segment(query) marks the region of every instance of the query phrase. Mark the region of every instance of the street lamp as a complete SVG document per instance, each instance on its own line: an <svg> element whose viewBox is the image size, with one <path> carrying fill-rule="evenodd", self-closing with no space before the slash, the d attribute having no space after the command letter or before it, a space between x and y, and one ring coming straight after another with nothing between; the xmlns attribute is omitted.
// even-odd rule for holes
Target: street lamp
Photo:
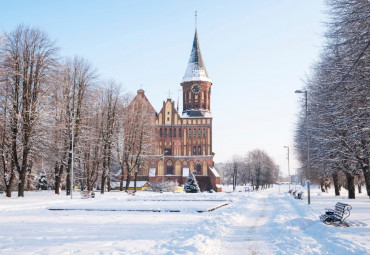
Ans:
<svg viewBox="0 0 370 255"><path fill-rule="evenodd" d="M290 171L289 156L289 146L284 146L284 148L287 148L287 151L288 155L287 153L288 165L288 169L289 183L289 191L290 189L290 184L291 180Z"/></svg>
<svg viewBox="0 0 370 255"><path fill-rule="evenodd" d="M308 112L308 92L306 91L296 90L295 93L302 94L302 93L305 94L305 98L306 116L306 129L307 147L307 153L306 172L307 188L308 196L308 204L310 204L310 183L309 178L310 180L309 171L309 131Z"/></svg>
<svg viewBox="0 0 370 255"><path fill-rule="evenodd" d="M162 157L163 161L163 165L162 178L162 183L164 183L164 179L165 169L165 156L169 151L165 149L164 149Z"/></svg>
<svg viewBox="0 0 370 255"><path fill-rule="evenodd" d="M164 171L165 157L165 152L164 150L162 157L163 162L162 173L162 186L164 182Z"/></svg>
<svg viewBox="0 0 370 255"><path fill-rule="evenodd" d="M75 112L73 109L71 112L71 126L72 124L71 131L72 135L71 140L71 152L70 150L71 156L71 175L70 180L71 178L70 193L71 199L73 199L73 192L74 184L73 186L74 180L74 132Z"/></svg>

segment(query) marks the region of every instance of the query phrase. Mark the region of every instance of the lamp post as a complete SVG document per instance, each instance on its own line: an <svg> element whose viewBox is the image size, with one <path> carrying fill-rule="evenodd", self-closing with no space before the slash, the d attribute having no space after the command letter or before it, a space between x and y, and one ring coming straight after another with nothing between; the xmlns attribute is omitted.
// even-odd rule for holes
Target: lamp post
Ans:
<svg viewBox="0 0 370 255"><path fill-rule="evenodd" d="M75 114L74 110L71 111L72 119L72 125L71 130L72 134L71 141L71 178L71 184L70 191L71 199L73 199L73 192L74 184L73 186L74 178L74 144L74 128Z"/></svg>
<svg viewBox="0 0 370 255"><path fill-rule="evenodd" d="M289 146L284 146L284 148L287 148L287 155L288 165L288 169L289 183L289 189L290 191L290 186L291 180L290 171L289 156Z"/></svg>
<svg viewBox="0 0 370 255"><path fill-rule="evenodd" d="M163 162L162 173L162 185L164 182L164 171L165 157L165 152L164 150L162 157Z"/></svg>
<svg viewBox="0 0 370 255"><path fill-rule="evenodd" d="M162 183L164 183L164 176L165 172L164 174L165 170L165 156L167 152L168 154L168 150L164 149L163 152L162 158L163 160L163 164L162 179Z"/></svg>
<svg viewBox="0 0 370 255"><path fill-rule="evenodd" d="M307 191L308 193L308 204L310 204L310 187L309 164L309 131L308 112L308 92L306 91L296 90L295 93L302 94L302 93L305 94L305 98L306 116L306 129L307 147L307 154L306 171Z"/></svg>

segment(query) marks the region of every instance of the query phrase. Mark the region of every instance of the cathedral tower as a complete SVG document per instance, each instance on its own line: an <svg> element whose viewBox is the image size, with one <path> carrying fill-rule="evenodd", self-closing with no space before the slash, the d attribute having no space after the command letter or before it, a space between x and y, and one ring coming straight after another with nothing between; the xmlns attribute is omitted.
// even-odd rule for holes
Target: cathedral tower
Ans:
<svg viewBox="0 0 370 255"><path fill-rule="evenodd" d="M188 117L211 117L210 105L211 95L211 87L212 83L209 77L205 66L202 57L199 45L197 30L195 31L194 39L191 52L190 57L187 68L184 76L181 85L183 89L183 116Z"/></svg>

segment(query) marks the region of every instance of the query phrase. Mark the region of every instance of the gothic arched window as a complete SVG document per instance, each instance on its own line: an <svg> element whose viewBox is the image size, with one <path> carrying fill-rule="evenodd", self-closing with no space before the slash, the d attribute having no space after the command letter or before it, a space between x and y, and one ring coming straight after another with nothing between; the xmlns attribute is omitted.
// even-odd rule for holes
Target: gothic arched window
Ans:
<svg viewBox="0 0 370 255"><path fill-rule="evenodd" d="M193 149L193 155L196 155L196 146L194 146Z"/></svg>
<svg viewBox="0 0 370 255"><path fill-rule="evenodd" d="M159 132L160 130L160 137L162 137L162 128L160 128Z"/></svg>
<svg viewBox="0 0 370 255"><path fill-rule="evenodd" d="M207 129L203 128L203 137L206 137L206 130Z"/></svg>
<svg viewBox="0 0 370 255"><path fill-rule="evenodd" d="M169 175L173 175L173 165L171 160L169 160L167 161L166 174Z"/></svg>
<svg viewBox="0 0 370 255"><path fill-rule="evenodd" d="M167 129L165 127L164 132L164 137L167 137Z"/></svg>
<svg viewBox="0 0 370 255"><path fill-rule="evenodd" d="M172 137L172 128L170 128L169 131L169 137Z"/></svg>
<svg viewBox="0 0 370 255"><path fill-rule="evenodd" d="M196 172L197 174L201 174L201 166L200 161L197 161L196 166Z"/></svg>
<svg viewBox="0 0 370 255"><path fill-rule="evenodd" d="M202 155L201 146L198 146L198 155Z"/></svg>
<svg viewBox="0 0 370 255"><path fill-rule="evenodd" d="M181 137L181 129L179 129L179 137Z"/></svg>

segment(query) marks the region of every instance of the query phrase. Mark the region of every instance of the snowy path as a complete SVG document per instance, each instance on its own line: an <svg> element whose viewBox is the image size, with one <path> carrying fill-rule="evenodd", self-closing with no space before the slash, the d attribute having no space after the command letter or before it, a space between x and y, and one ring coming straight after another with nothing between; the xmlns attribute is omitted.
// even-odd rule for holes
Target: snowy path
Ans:
<svg viewBox="0 0 370 255"><path fill-rule="evenodd" d="M226 253L235 254L272 254L271 250L264 237L262 229L263 225L272 218L272 211L273 211L269 205L270 201L267 197L258 196L249 199L247 203L240 206L245 208L244 213L246 213L233 222L236 224L231 225L228 232L224 233L221 237L222 242L221 247L220 254L228 254ZM253 210L251 210L251 205L253 205Z"/></svg>
<svg viewBox="0 0 370 255"><path fill-rule="evenodd" d="M318 215L305 201L297 200L286 194L266 192L262 191L257 193L251 193L243 197L229 207L219 211L219 215L215 216L212 221L207 223L208 229L211 223L215 227L208 231L209 240L204 235L202 239L206 245L198 245L198 249L203 254L242 254L240 255L256 254L370 254L370 245L361 239L356 233L369 233L369 228L363 229L367 224L359 224L360 228L355 229L356 221L352 221L353 226L349 228L334 227L325 225L318 220ZM370 241L368 236L366 241ZM212 249L208 248L212 244Z"/></svg>

